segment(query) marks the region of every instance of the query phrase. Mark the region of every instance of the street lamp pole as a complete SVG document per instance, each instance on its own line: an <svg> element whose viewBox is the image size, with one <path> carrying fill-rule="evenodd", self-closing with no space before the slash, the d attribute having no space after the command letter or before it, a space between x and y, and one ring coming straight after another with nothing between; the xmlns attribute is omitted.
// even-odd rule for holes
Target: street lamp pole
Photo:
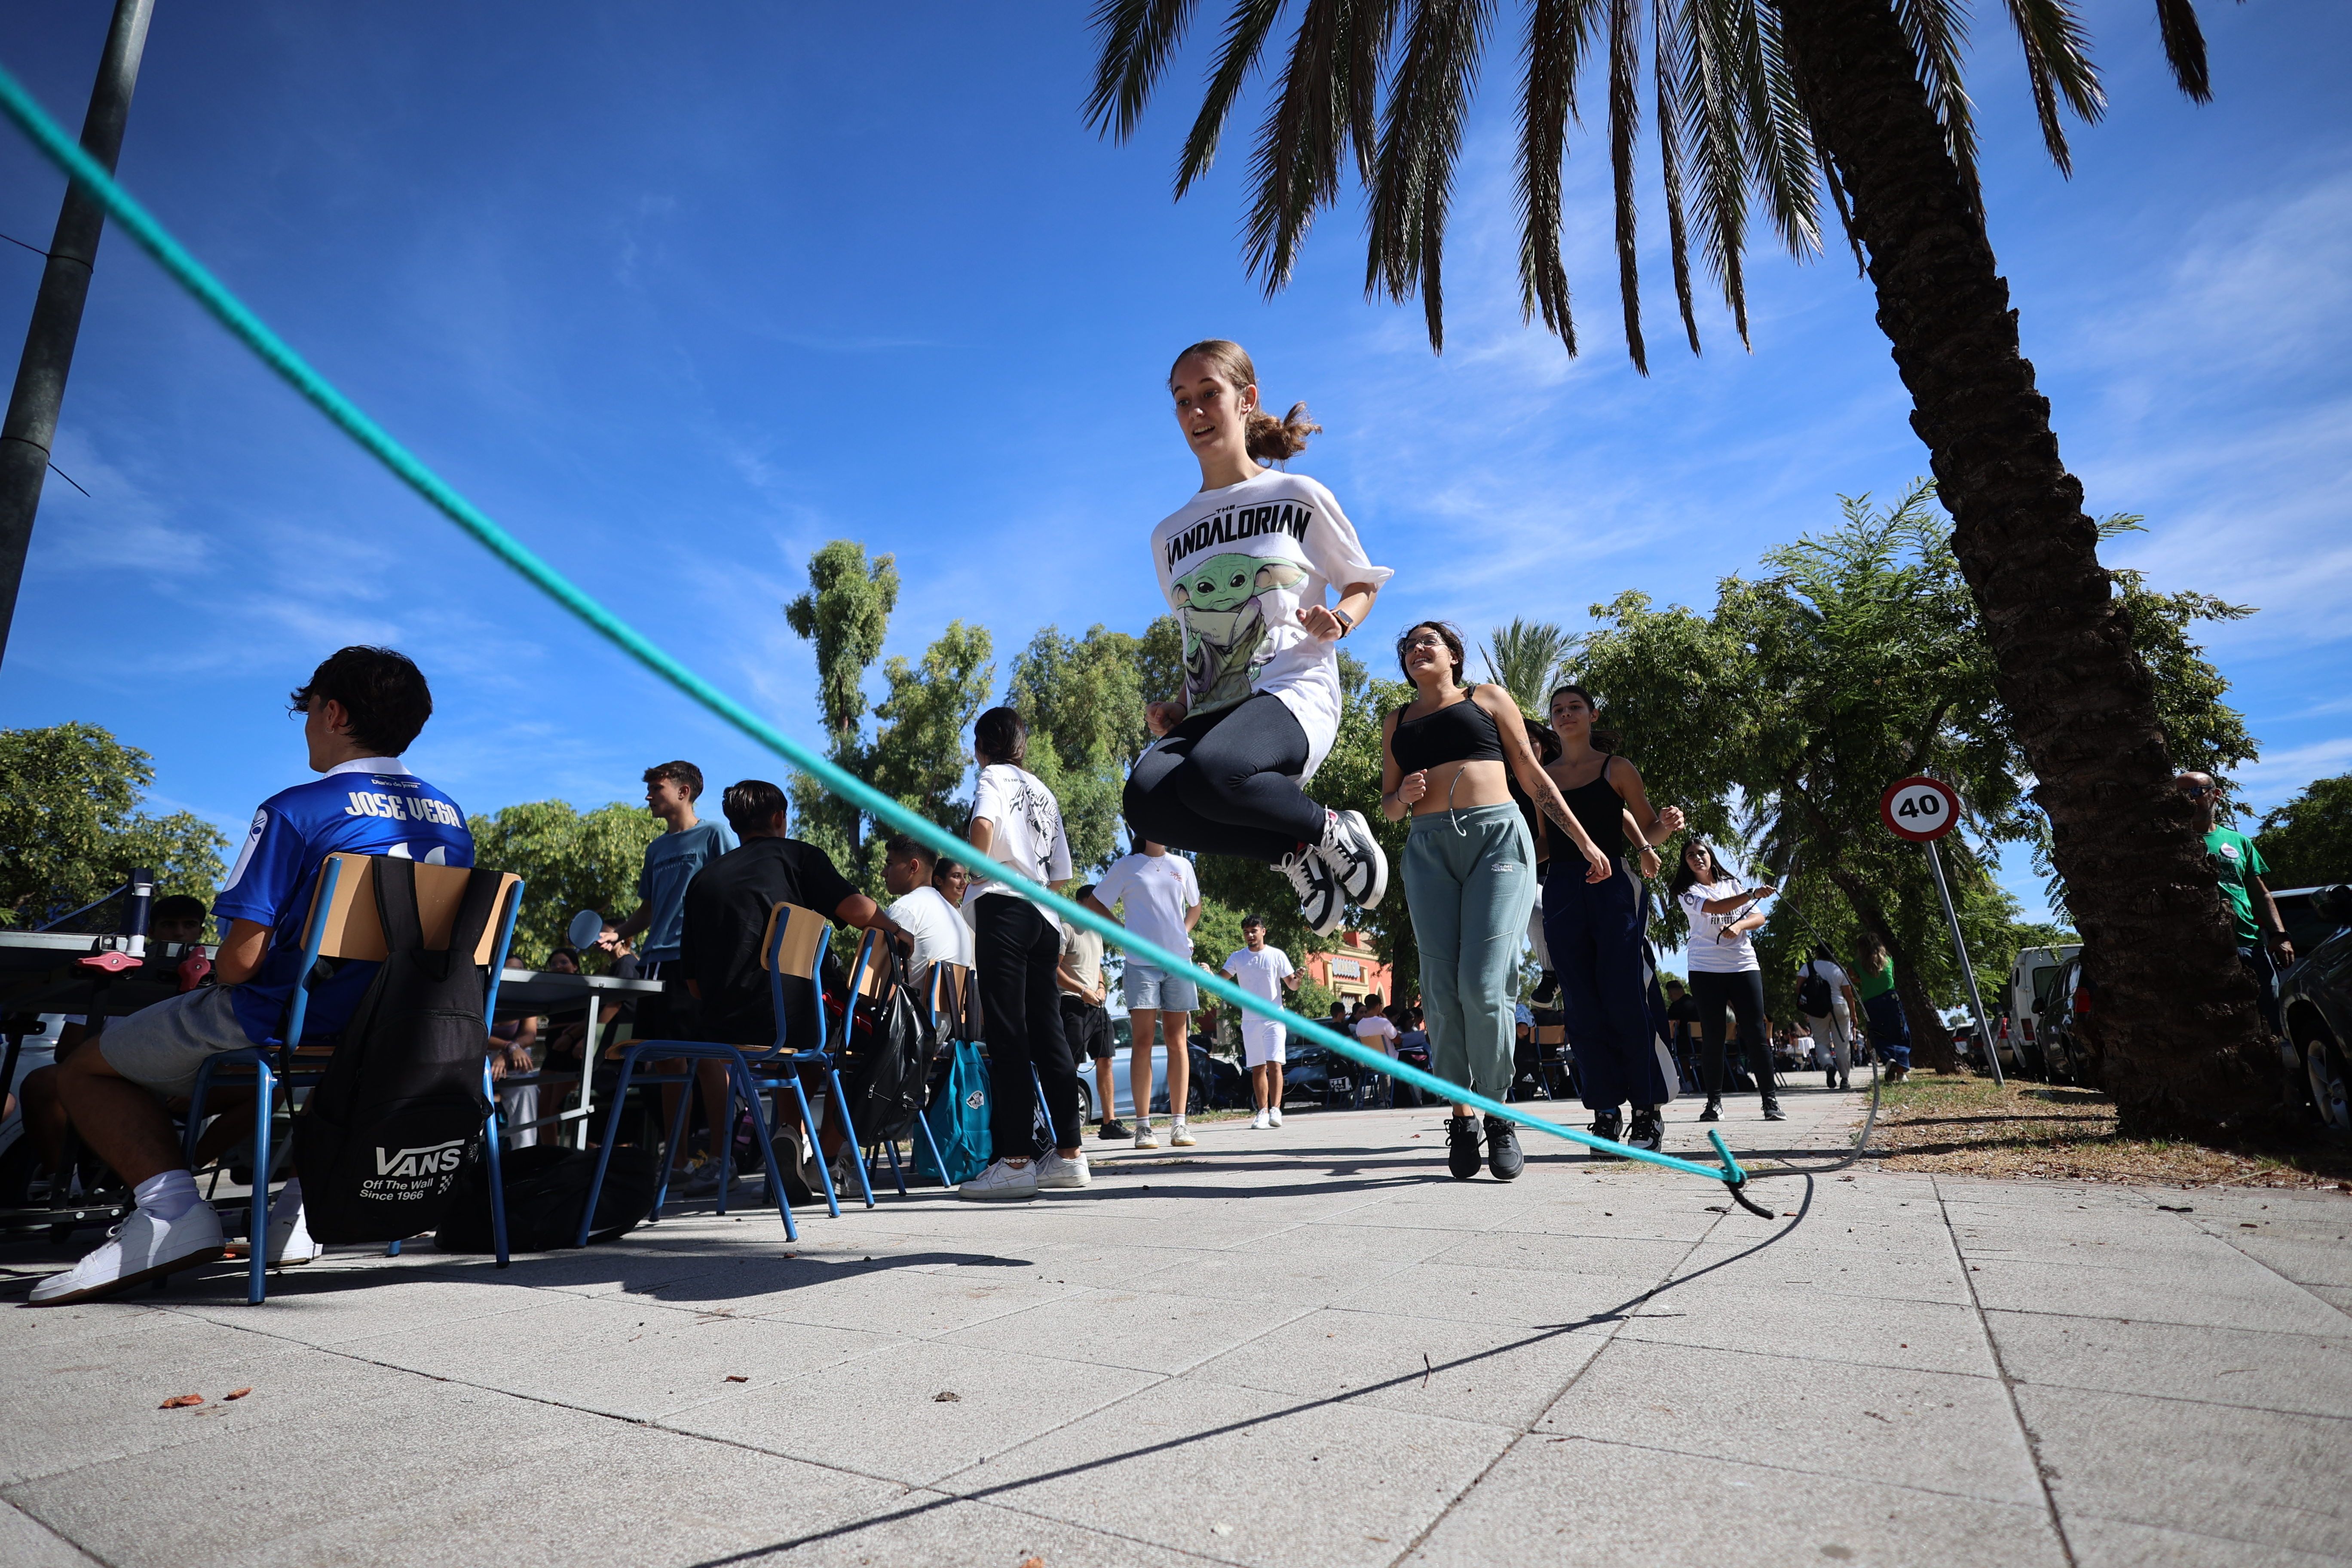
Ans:
<svg viewBox="0 0 2352 1568"><path fill-rule="evenodd" d="M0 435L0 659L5 654L103 223L104 210L78 185L68 184ZM116 167L154 0L117 0L80 138L81 146L110 174Z"/></svg>

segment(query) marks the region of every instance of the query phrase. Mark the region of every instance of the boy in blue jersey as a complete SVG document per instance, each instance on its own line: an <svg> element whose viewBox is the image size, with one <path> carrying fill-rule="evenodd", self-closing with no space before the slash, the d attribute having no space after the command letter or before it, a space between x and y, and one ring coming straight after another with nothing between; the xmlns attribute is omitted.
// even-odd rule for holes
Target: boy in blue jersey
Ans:
<svg viewBox="0 0 2352 1568"><path fill-rule="evenodd" d="M471 867L475 851L463 813L446 795L408 771L399 758L432 713L425 679L405 656L390 649L352 646L333 654L289 700L290 710L304 714L310 768L324 776L275 794L257 809L214 916L226 924L214 968L216 984L183 994L112 1022L58 1068L36 1133L56 1167L66 1121L132 1188L137 1206L106 1244L33 1290L34 1305L83 1300L220 1257L224 1249L221 1225L187 1170L163 1101L189 1094L206 1057L280 1039L301 966L305 927L323 859L333 851L407 858L438 865ZM310 993L303 1038L316 1044L340 1035L379 965L348 961ZM304 1263L318 1254L301 1224L299 1182L292 1181L273 1209L268 1242L270 1262Z"/></svg>

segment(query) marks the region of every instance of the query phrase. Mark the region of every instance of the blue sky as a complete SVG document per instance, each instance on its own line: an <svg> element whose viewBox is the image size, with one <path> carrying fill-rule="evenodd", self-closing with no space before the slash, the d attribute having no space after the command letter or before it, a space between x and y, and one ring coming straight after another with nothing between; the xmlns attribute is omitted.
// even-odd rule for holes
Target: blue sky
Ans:
<svg viewBox="0 0 2352 1568"><path fill-rule="evenodd" d="M1699 360L1678 349L1655 194L1645 207L1652 377L1635 375L1619 346L1601 145L1580 134L1570 164L1568 255L1586 353L1577 361L1519 321L1507 110L1517 34L1504 19L1465 157L1447 257L1448 352L1429 354L1418 310L1363 300L1360 214L1327 214L1289 289L1269 302L1242 273L1235 236L1254 103L1203 189L1172 205L1168 180L1203 65L1196 48L1133 144L1104 143L1079 123L1091 47L1083 3L861 10L772 5L192 6L165 0L155 21L121 169L127 184L312 361L489 512L659 641L801 735L816 732L810 656L781 617L813 548L842 536L898 554L906 581L889 651L915 655L951 616L991 626L1003 658L1044 623L1139 629L1158 608L1143 537L1197 485L1160 385L1173 349L1212 334L1250 346L1270 402L1307 398L1328 430L1295 466L1331 484L1393 581L1373 637L1425 615L1482 629L1519 614L1581 626L1586 606L1628 587L1694 604L1769 546L1834 519L1836 493L1891 492L1927 468L1867 294L1849 262L1750 253L1751 355L1712 308ZM0 685L0 726L98 721L157 758L156 802L240 826L257 799L304 775L282 694L336 645L377 640L408 648L434 678L440 711L410 760L475 812L524 800L634 798L646 763L683 754L719 781L782 769L549 608L355 451L111 234L100 256L56 455L89 498L51 479ZM2352 433L2352 111L2335 66L2352 50L2352 7L2206 4L2217 101L2194 109L2168 85L2147 0L2088 0L2112 112L2075 132L2071 182L2040 153L2015 44L1986 5L1973 68L1993 237L2068 458L2096 511L2147 514L2113 560L2263 610L2209 637L2265 754L2242 778L2258 805L2352 765L2352 533L2344 524ZM81 0L26 12L0 57L67 123L79 125L109 7ZM46 244L61 183L12 137L0 140L0 234ZM0 245L0 323L17 332L37 283L38 258Z"/></svg>

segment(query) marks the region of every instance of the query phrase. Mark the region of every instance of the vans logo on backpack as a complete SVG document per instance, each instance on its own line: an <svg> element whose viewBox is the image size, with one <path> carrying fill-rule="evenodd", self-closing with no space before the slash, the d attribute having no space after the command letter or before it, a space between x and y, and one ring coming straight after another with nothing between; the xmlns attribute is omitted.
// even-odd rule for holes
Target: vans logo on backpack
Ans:
<svg viewBox="0 0 2352 1568"><path fill-rule="evenodd" d="M412 1176L454 1173L460 1167L467 1140L462 1138L421 1148L398 1150L388 1156L380 1145L374 1150L377 1176Z"/></svg>

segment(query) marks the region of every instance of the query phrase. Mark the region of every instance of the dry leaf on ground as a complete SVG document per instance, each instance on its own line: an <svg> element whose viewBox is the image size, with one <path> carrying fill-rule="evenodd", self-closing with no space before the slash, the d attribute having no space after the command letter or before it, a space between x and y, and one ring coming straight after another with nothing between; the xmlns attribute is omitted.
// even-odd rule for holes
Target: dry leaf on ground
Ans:
<svg viewBox="0 0 2352 1568"><path fill-rule="evenodd" d="M199 1406L205 1403L204 1396L199 1394L187 1394L168 1398L163 1402L158 1408L166 1410Z"/></svg>

